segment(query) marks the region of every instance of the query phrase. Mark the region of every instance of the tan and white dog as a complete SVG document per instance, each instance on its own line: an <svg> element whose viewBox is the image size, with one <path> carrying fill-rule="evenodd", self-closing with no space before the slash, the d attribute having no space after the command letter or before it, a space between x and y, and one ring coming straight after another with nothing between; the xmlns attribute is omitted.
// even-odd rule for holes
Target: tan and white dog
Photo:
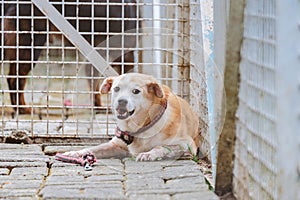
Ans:
<svg viewBox="0 0 300 200"><path fill-rule="evenodd" d="M169 87L159 84L152 76L136 73L129 73L114 77L109 77L105 79L100 88L100 93L105 94L112 91L112 107L116 120L117 127L116 134L108 143L104 143L90 148L83 149L79 151L72 151L64 153L64 155L77 157L89 153L93 154L98 158L105 158L135 156L137 161L150 161L170 158L175 159L187 154L190 155L195 155L199 146L199 134L198 127L199 123L198 118L186 101L172 93Z"/></svg>

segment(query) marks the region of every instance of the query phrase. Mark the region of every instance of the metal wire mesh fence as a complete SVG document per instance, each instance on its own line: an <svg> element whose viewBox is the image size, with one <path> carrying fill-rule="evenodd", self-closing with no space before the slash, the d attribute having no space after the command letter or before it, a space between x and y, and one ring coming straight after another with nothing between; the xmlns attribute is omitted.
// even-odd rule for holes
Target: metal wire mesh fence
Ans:
<svg viewBox="0 0 300 200"><path fill-rule="evenodd" d="M202 51L190 48L190 24L198 24L202 22L198 19L191 22L190 8L197 9L201 3L178 0L151 1L147 0L140 1L126 0L67 0L61 1L51 0L49 4L57 10L64 20L52 19L47 10L40 10L37 6L37 1L15 0L2 0L0 4L1 24L1 80L0 84L1 122L1 134L3 138L15 132L22 132L34 138L43 137L60 138L64 137L97 138L107 137L114 133L114 121L110 112L110 96L99 95L99 86L105 77L93 66L89 56L82 54L84 47L74 45L74 35L68 35L68 30L62 30L61 24L68 22L119 74L130 72L141 72L154 75L160 82L169 85L175 93L187 99L194 101L195 108L199 106L199 93L205 98L205 89L195 93L190 93L190 69L194 70L193 82L197 82L197 73L201 79L198 85L192 89L197 90L201 87L205 87L205 77L196 60L191 62L190 51ZM201 37L201 30L193 30L194 37ZM206 109L205 100L200 109ZM205 114L199 113L202 117L206 118Z"/></svg>
<svg viewBox="0 0 300 200"><path fill-rule="evenodd" d="M236 139L235 150L234 183L234 190L238 199L276 199L277 195L276 187L277 169L276 153L278 148L278 138L276 130L276 107L277 102L276 89L276 30L276 13L275 0L269 1L258 1L248 0L245 10L244 27L244 37L242 51L242 58L240 66L240 78L239 105L237 113Z"/></svg>
<svg viewBox="0 0 300 200"><path fill-rule="evenodd" d="M78 48L72 45L65 36L56 28L56 24L52 24L49 18L43 15L37 7L30 1L1 1L1 55L2 61L1 66L2 116L2 135L9 134L12 129L27 131L32 136L50 135L59 136L66 134L87 134L100 133L104 136L108 131L103 132L112 123L108 117L97 119L96 113L100 110L105 109L105 98L103 104L100 100L97 89L101 76L91 66L90 62L83 58ZM119 73L123 73L133 67L134 59L133 52L136 47L136 37L124 34L126 30L139 28L138 13L138 6L132 1L52 1L52 4L71 25L95 48L105 56L111 53L119 56L111 60L106 56L106 61L113 65ZM120 35L121 40L116 42L118 46L98 45L116 35ZM126 55L124 49L129 46L132 48Z"/></svg>

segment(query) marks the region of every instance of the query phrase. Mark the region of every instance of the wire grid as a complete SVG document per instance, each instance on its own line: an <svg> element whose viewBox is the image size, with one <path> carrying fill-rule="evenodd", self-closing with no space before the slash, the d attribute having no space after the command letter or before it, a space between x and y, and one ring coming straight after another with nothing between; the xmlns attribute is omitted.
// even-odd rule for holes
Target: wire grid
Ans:
<svg viewBox="0 0 300 200"><path fill-rule="evenodd" d="M241 79L239 97L239 105L237 113L237 133L235 149L234 182L234 190L235 194L238 199L277 199L277 194L275 188L277 174L276 159L276 152L278 148L276 130L275 116L276 100L275 87L276 43L276 7L275 0L248 0L245 10L244 27L244 39L242 49L242 58L240 66L240 75Z"/></svg>
<svg viewBox="0 0 300 200"><path fill-rule="evenodd" d="M110 112L110 96L101 95L101 105L95 103L98 99L98 86L105 77L92 67L89 61L85 59L77 48L72 45L64 35L35 7L31 1L21 0L12 1L4 0L0 1L1 9L1 96L1 131L2 137L8 136L15 130L24 132L33 137L83 137L92 138L109 136L114 133L115 122ZM188 37L188 27L186 23L189 19L189 1L181 0L145 1L117 0L70 0L58 1L54 0L49 2L56 7L59 11L75 28L120 74L133 71L146 73L154 75L159 81L172 87L175 93L187 99L189 98L189 72L188 59L189 43L185 43ZM8 86L7 78L14 81L15 86ZM9 72L11 66L15 66L16 73ZM15 103L11 103L10 94L15 96ZM21 92L23 93L26 104L22 104ZM27 80L24 90L20 82ZM141 29L152 29L152 33ZM9 43L13 38L17 41ZM22 70L27 67L26 73Z"/></svg>

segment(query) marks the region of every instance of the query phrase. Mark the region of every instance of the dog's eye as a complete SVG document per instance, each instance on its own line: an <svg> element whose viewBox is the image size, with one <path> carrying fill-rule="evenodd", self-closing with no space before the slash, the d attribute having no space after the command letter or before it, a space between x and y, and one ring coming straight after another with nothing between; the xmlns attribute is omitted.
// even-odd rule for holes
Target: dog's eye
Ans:
<svg viewBox="0 0 300 200"><path fill-rule="evenodd" d="M120 89L120 87L115 87L114 90L114 92L118 92Z"/></svg>
<svg viewBox="0 0 300 200"><path fill-rule="evenodd" d="M139 94L141 91L137 89L133 89L132 92L134 94Z"/></svg>

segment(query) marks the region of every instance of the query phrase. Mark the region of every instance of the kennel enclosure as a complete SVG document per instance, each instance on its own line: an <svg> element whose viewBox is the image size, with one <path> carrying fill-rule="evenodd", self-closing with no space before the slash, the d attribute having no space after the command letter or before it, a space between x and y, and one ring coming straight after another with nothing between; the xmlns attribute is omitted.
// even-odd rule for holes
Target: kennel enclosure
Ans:
<svg viewBox="0 0 300 200"><path fill-rule="evenodd" d="M189 101L201 119L203 150L208 156L210 151L209 146L207 101L205 64L203 52L202 35L201 6L199 1L171 0L158 1L104 0L76 0L52 1L2 0L1 5L1 116L1 134L4 139L14 133L21 132L36 140L49 138L53 141L58 140L62 142L66 139L95 140L111 137L114 133L114 127L115 123L111 114L109 96L99 95L99 85L105 77L118 73L133 72L139 72L151 74L162 83L170 86L175 93ZM24 66L28 68L24 73ZM44 40L39 42L39 37ZM14 42L8 43L13 38ZM15 80L15 84L9 83Z"/></svg>

